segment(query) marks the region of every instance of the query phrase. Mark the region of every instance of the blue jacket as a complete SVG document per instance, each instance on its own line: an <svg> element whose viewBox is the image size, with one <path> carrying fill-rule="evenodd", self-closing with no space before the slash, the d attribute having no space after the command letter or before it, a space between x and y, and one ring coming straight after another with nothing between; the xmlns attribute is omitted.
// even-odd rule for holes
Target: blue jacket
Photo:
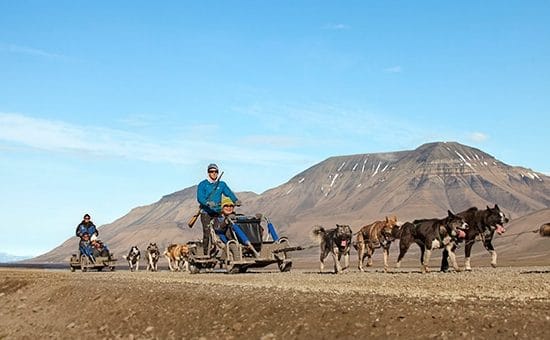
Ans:
<svg viewBox="0 0 550 340"><path fill-rule="evenodd" d="M197 200L199 203L201 209L209 214L219 214L221 211L221 204L222 194L230 198L234 203L238 200L236 196L227 185L224 181L220 181L216 190L214 193L212 193L216 184L216 182L211 183L207 178L199 183L197 190ZM215 207L211 209L208 205L208 201L215 202Z"/></svg>
<svg viewBox="0 0 550 340"><path fill-rule="evenodd" d="M76 235L77 237L82 238L84 234L88 234L90 237L95 234L97 236L99 235L98 230L97 230L95 225L91 222L87 223L83 221L77 226L76 231Z"/></svg>

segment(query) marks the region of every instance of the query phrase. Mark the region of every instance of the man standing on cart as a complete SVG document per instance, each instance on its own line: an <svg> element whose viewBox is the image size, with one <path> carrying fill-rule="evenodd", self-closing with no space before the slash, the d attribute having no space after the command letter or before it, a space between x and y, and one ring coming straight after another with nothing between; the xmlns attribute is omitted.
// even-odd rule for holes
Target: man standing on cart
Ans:
<svg viewBox="0 0 550 340"><path fill-rule="evenodd" d="M217 165L212 163L207 166L207 178L199 183L197 190L197 200L199 203L201 211L200 216L201 222L203 229L203 245L204 255L208 255L211 245L211 239L209 227L211 221L216 217L220 216L222 195L229 197L238 206L241 204L237 197L224 181L222 181L218 178L219 170Z"/></svg>
<svg viewBox="0 0 550 340"><path fill-rule="evenodd" d="M76 236L80 238L79 247L80 254L87 256L92 262L96 261L93 255L92 240L95 240L99 234L98 230L92 221L89 214L85 214L81 223L77 226L76 231Z"/></svg>

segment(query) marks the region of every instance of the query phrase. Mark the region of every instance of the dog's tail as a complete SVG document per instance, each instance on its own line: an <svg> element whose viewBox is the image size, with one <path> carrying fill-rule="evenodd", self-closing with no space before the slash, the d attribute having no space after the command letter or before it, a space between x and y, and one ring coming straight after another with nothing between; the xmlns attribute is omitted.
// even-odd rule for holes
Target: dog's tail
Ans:
<svg viewBox="0 0 550 340"><path fill-rule="evenodd" d="M317 226L314 226L311 233L311 237L314 241L319 242L321 241L322 237L326 234L326 230L321 226L319 225L315 225Z"/></svg>
<svg viewBox="0 0 550 340"><path fill-rule="evenodd" d="M122 258L126 260L128 256L126 255L121 256L124 257Z"/></svg>
<svg viewBox="0 0 550 340"><path fill-rule="evenodd" d="M170 246L169 244L163 253L164 256L168 255L173 248L177 246L176 244L170 244Z"/></svg>

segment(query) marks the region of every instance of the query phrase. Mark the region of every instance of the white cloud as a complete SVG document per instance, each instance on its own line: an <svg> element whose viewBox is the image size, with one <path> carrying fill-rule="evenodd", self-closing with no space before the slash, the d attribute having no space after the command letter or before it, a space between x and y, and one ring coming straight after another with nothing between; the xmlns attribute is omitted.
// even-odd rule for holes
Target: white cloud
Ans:
<svg viewBox="0 0 550 340"><path fill-rule="evenodd" d="M256 130L274 132L284 131L286 137L295 137L306 153L326 155L323 148L330 148L330 152L339 152L331 155L341 155L353 152L362 152L385 151L413 149L425 143L429 142L451 140L466 144L486 142L491 136L481 132L465 133L462 129L444 125L436 122L429 122L416 120L413 113L403 117L386 112L373 112L360 107L351 107L347 105L332 105L324 103L312 103L305 105L284 105L269 103L260 104L256 103L248 107L232 108L239 115L246 116L246 120L255 122Z"/></svg>
<svg viewBox="0 0 550 340"><path fill-rule="evenodd" d="M339 23L337 24L327 24L324 28L328 30L346 30L352 28L348 25Z"/></svg>
<svg viewBox="0 0 550 340"><path fill-rule="evenodd" d="M233 160L238 159L240 163L261 164L269 164L288 161L303 161L304 155L272 150L264 150L253 145L243 146L226 142L222 145L217 141L206 141L193 134L183 137L160 140L127 131L91 126L81 126L65 122L36 118L21 114L0 113L0 141L9 144L0 146L5 147L21 146L51 152L91 155L109 158L122 158L154 162L164 162L178 164L193 164L213 159L226 160ZM198 126L199 131L205 128Z"/></svg>
<svg viewBox="0 0 550 340"><path fill-rule="evenodd" d="M486 141L489 137L489 136L484 133L480 132L474 132L469 135L469 139L475 142L479 142L478 143Z"/></svg>
<svg viewBox="0 0 550 340"><path fill-rule="evenodd" d="M397 66L392 66L384 69L385 72L392 73L401 73L402 71L402 67L399 65L395 65Z"/></svg>
<svg viewBox="0 0 550 340"><path fill-rule="evenodd" d="M40 49L30 47L11 44L0 44L0 51L6 51L12 53L25 54L29 55L49 58L62 59L68 59L68 57L61 54L54 53Z"/></svg>

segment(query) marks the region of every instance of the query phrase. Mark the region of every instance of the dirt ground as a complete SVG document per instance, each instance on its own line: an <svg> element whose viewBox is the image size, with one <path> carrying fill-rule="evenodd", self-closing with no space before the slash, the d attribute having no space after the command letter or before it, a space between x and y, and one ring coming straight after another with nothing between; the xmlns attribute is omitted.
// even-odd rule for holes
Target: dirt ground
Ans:
<svg viewBox="0 0 550 340"><path fill-rule="evenodd" d="M135 339L228 339L244 337L254 339L296 339L373 338L498 339L507 338L550 339L550 267L523 267L491 268L475 268L473 272L420 274L417 268L405 268L393 273L385 273L373 270L364 274L353 270L338 275L317 273L313 270L300 269L287 273L265 271L232 275L220 273L203 273L194 275L164 271L154 273L129 271L72 273L67 270L51 270L0 268L0 339L40 338Z"/></svg>

